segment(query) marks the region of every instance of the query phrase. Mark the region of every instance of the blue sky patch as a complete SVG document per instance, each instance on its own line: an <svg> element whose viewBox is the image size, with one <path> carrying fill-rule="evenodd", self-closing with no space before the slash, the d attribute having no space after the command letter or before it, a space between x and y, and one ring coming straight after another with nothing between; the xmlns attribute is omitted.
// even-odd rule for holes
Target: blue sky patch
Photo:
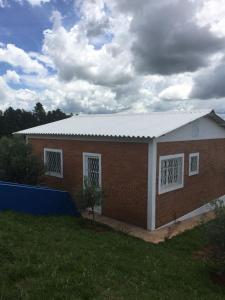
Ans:
<svg viewBox="0 0 225 300"><path fill-rule="evenodd" d="M43 31L51 27L51 22L50 18L54 10L58 10L63 16L63 24L66 28L70 28L78 20L78 16L76 14L73 0L61 1L63 0L56 0L40 5L42 6L31 6L29 3L25 2L22 5L13 1L9 7L0 8L0 41L5 44L9 43L14 44L18 47L21 48L27 52L32 51L40 52L42 47Z"/></svg>

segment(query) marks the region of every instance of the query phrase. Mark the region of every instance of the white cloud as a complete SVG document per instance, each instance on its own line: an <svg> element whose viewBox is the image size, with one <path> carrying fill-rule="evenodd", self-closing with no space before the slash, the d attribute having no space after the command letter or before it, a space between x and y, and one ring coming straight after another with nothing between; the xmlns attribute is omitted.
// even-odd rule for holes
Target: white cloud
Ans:
<svg viewBox="0 0 225 300"><path fill-rule="evenodd" d="M22 5L25 3L28 3L33 6L39 6L46 3L50 2L52 0L0 0L0 8L10 7L10 2L14 2L18 3Z"/></svg>
<svg viewBox="0 0 225 300"><path fill-rule="evenodd" d="M20 81L20 77L15 71L11 70L7 70L6 74L4 75L4 79L5 78L7 82L11 82L16 83L18 84Z"/></svg>
<svg viewBox="0 0 225 300"><path fill-rule="evenodd" d="M8 0L0 0L0 8L4 8L9 6L9 4Z"/></svg>
<svg viewBox="0 0 225 300"><path fill-rule="evenodd" d="M206 0L204 1L203 2L203 7L197 15L199 23L202 25L206 25L210 27L211 31L217 34L218 36L223 37L225 36L225 5L224 0Z"/></svg>
<svg viewBox="0 0 225 300"><path fill-rule="evenodd" d="M31 52L27 53L14 45L0 45L0 60L11 65L15 70L8 70L4 76L0 77L0 93L1 105L11 105L31 108L36 100L41 101L47 107L52 109L58 106L69 112L108 112L121 111L144 112L154 110L208 108L213 106L217 109L225 110L224 98L216 99L215 93L211 93L212 100L207 100L208 94L204 96L204 100L192 99L191 89L194 84L195 90L200 81L195 79L200 75L209 74L208 78L212 92L216 86L217 78L210 80L215 66L220 64L223 54L219 47L215 47L213 40L225 35L223 23L225 19L225 11L221 5L224 0L203 0L203 10L198 1L190 0L184 1L195 3L199 7L192 10L192 4L187 4L189 11L183 12L181 4L183 0L176 0L179 4L178 11L182 13L178 17L171 7L170 14L174 17L167 19L168 11L164 9L165 17L159 21L158 14L162 15L161 4L175 3L175 0L162 0L158 1L150 0L76 0L76 7L79 11L80 19L69 28L63 25L64 17L58 11L54 11L52 16L53 26L44 32L43 49L42 53ZM152 68L152 64L145 65L147 72L141 72L135 67L137 56L134 52L133 45L141 41L138 45L138 50L145 50L144 54L149 57L148 44L152 50L157 43L156 37L150 40L147 34L150 29L159 29L159 25L167 24L169 26L160 29L163 34L170 29L170 21L172 30L176 20L178 24L182 24L182 16L185 16L184 28L188 35L183 34L183 30L173 31L173 42L176 47L180 74L178 75L176 70L177 64L172 66L173 72L168 72L167 76L156 74ZM180 54L188 56L192 52L192 45L195 51L205 63L197 66L190 60L194 67L189 69L182 65L182 61ZM207 45L210 37L209 53L205 53L205 48L197 42L199 37ZM9 85L13 82L28 87L15 90ZM39 5L49 1L29 0L31 5ZM167 62L171 59L170 52L165 52L165 58ZM162 49L156 49L154 55L162 54ZM171 49L171 44L162 45L167 49ZM193 12L198 11L197 22ZM194 72L186 72L195 70L200 66L200 71ZM154 68L159 68L154 60ZM192 35L193 28L198 30ZM206 26L203 31L199 26ZM146 34L140 29L144 27ZM189 46L182 48L185 43ZM220 47L223 40L219 40ZM172 42L168 38L167 43ZM171 64L165 67L171 68Z"/></svg>
<svg viewBox="0 0 225 300"><path fill-rule="evenodd" d="M38 101L39 97L37 93L34 91L27 89L19 89L15 90L13 89L7 84L6 79L4 76L0 76L0 100L1 98L0 106L0 110L4 110L10 106L16 107L18 108L29 109L34 106L34 104Z"/></svg>
<svg viewBox="0 0 225 300"><path fill-rule="evenodd" d="M33 6L40 6L42 4L50 2L52 0L27 0L27 2L31 4Z"/></svg>
<svg viewBox="0 0 225 300"><path fill-rule="evenodd" d="M4 62L10 64L11 66L20 68L23 72L28 73L35 73L41 75L45 75L47 72L43 65L38 62L37 60L30 58L30 56L23 50L19 48L12 44L7 44L6 47L1 47L0 50L0 62Z"/></svg>
<svg viewBox="0 0 225 300"><path fill-rule="evenodd" d="M175 85L172 85L168 87L159 93L159 98L166 100L173 100L171 101L178 100L184 100L188 98L192 88L192 86L188 84L179 84Z"/></svg>
<svg viewBox="0 0 225 300"><path fill-rule="evenodd" d="M131 62L131 58L126 44L124 44L125 40L121 34L121 28L119 32L114 31L113 33L115 36L112 42L107 44L103 45L101 49L96 49L89 41L86 28L84 28L84 24L81 20L81 24L77 24L67 31L59 22L59 14L55 15L54 21L55 22L52 30L46 30L44 36L45 34L43 49L45 55L51 58L58 72L60 78L65 81L69 81L75 78L86 80L96 84L107 85L122 84L130 80L133 76L133 68ZM111 26L114 26L113 21Z"/></svg>
<svg viewBox="0 0 225 300"><path fill-rule="evenodd" d="M50 57L49 57L37 52L29 52L28 54L31 59L35 59L36 60L40 63L44 65L46 67L48 67L54 69L54 65Z"/></svg>
<svg viewBox="0 0 225 300"><path fill-rule="evenodd" d="M1 76L0 78L0 91L1 105L6 102L9 97L8 96L9 92L9 88L5 81Z"/></svg>

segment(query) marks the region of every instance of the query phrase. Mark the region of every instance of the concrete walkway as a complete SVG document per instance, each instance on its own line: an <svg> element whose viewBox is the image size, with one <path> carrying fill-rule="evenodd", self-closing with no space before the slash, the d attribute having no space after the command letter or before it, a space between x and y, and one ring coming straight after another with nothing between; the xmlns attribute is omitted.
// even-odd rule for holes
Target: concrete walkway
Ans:
<svg viewBox="0 0 225 300"><path fill-rule="evenodd" d="M187 220L181 221L169 226L158 229L152 232L146 230L142 228L109 218L101 215L95 215L95 221L103 224L107 225L117 231L120 231L127 234L143 240L147 242L155 243L156 244L165 241L166 239L170 239L175 236L187 230L189 230L201 224L202 221L206 222L214 218L213 212L209 212L202 215L191 218ZM83 217L88 219L92 219L92 214L86 212L83 213Z"/></svg>

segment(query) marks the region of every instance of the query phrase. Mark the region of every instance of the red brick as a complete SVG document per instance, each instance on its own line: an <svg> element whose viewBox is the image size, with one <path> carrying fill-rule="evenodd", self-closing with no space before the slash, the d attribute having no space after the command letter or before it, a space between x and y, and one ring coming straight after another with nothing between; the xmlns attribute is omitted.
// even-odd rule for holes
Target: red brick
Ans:
<svg viewBox="0 0 225 300"><path fill-rule="evenodd" d="M181 153L185 153L184 164L184 187L180 189L162 194L157 194L156 201L156 223L157 227L167 223L176 219L207 203L212 200L225 194L225 139L216 139L214 140L206 140L177 142L170 142L158 143L157 149L158 155L158 162L159 160L159 156L176 154ZM189 176L189 153L200 152L200 161L199 174L193 176ZM158 179L157 181L157 191L158 193Z"/></svg>
<svg viewBox="0 0 225 300"><path fill-rule="evenodd" d="M67 190L73 193L82 187L83 173L83 162L82 153L87 152L100 153L102 156L102 183L106 196L103 206L103 214L107 216L133 224L141 227L146 228L147 224L147 187L148 165L148 144L140 143L104 142L88 141L30 138L35 153L43 160L43 147L63 149L64 157L64 175L63 179L55 177L45 176L45 184L51 186ZM156 227L163 225L199 207L213 199L225 194L225 139L216 139L210 140L178 142L168 142L158 143L157 148L157 179L158 177L159 156L182 153L185 153L185 163L184 188L158 195L158 178L156 181ZM200 152L200 166L198 175L189 176L189 153Z"/></svg>
<svg viewBox="0 0 225 300"><path fill-rule="evenodd" d="M143 143L100 142L71 140L45 139L28 139L32 143L34 152L43 160L43 148L57 148L63 150L63 156L64 174L63 179L49 176L45 176L45 185L67 190L73 193L82 187L83 173L83 161L82 152L100 153L102 156L102 186L106 195L103 205L103 214L107 216L146 228L147 220L147 187L148 145Z"/></svg>

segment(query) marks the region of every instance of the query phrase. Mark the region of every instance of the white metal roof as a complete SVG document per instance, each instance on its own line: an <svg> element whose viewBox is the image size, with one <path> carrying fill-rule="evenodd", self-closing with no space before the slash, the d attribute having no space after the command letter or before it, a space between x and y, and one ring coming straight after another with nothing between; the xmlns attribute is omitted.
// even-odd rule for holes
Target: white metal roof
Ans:
<svg viewBox="0 0 225 300"><path fill-rule="evenodd" d="M181 112L155 112L143 114L125 114L91 115L85 115L75 116L62 120L24 130L17 132L17 134L32 135L60 135L83 136L121 137L132 138L152 138L161 136L178 128L204 116L209 116L219 123L223 120L211 110L203 110L205 111Z"/></svg>

